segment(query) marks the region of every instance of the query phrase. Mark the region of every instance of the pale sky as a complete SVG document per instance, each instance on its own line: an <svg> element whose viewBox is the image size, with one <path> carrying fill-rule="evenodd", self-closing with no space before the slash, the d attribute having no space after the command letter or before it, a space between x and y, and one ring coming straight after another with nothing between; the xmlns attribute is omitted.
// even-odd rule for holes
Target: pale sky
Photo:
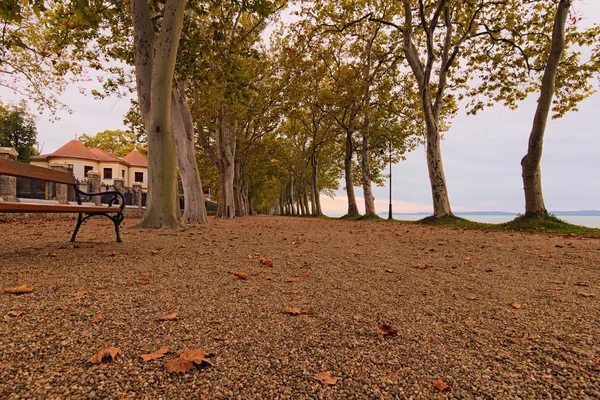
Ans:
<svg viewBox="0 0 600 400"><path fill-rule="evenodd" d="M512 111L499 106L486 110L475 116L466 116L463 111L454 119L453 124L442 143L442 153L451 203L454 211L500 211L523 212L524 208L520 161L525 154L537 98L535 94L522 104L518 110ZM567 114L563 119L549 121L546 133L542 166L542 179L546 206L550 210L600 209L600 92L581 103L579 112ZM37 120L38 138L44 153L52 152L68 141L83 133L93 134L106 129L123 129L122 117L129 110L129 98L97 100L81 95L76 87L71 87L61 98L73 110L72 114L60 113L60 121L52 123L43 115ZM393 166L393 212L432 211L431 196L424 148L420 147L408 155L407 160ZM600 0L586 0L577 3L577 10L584 14L585 24L600 23ZM335 201L322 195L323 211L329 215L342 215L348 209L344 191L339 191ZM388 210L389 185L382 188L374 188L378 214ZM5 90L0 90L0 99L5 102L20 100ZM357 197L362 195L361 189L356 188ZM359 198L359 208L364 209L361 198Z"/></svg>

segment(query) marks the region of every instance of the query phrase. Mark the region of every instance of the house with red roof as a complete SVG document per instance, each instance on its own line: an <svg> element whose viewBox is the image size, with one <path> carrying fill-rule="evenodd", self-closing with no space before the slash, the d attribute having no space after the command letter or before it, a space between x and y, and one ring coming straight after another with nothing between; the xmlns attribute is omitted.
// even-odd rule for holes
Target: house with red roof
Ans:
<svg viewBox="0 0 600 400"><path fill-rule="evenodd" d="M61 163L66 165L79 180L84 180L90 171L95 171L100 173L101 181L103 185L113 186L115 177L123 179L126 188L132 188L133 184L140 183L145 191L148 186L148 166L147 159L136 149L135 149L122 158L98 148L87 148L79 140L72 140L52 153L31 157L31 164L41 166L48 167L54 163Z"/></svg>

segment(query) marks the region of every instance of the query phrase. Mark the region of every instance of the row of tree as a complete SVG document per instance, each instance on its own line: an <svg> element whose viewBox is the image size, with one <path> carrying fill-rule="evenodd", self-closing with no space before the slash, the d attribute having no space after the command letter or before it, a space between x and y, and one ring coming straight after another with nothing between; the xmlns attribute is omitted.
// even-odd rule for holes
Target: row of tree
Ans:
<svg viewBox="0 0 600 400"><path fill-rule="evenodd" d="M513 108L531 93L541 93L526 155L522 162L527 216L547 216L541 190L540 163L545 125L550 114L560 117L594 92L593 79L600 69L600 28L578 29L581 18L568 0L540 0L535 2L474 0L380 0L300 1L290 4L283 0L131 0L131 7L109 0L38 1L33 6L14 0L19 7L0 13L16 37L2 40L7 53L33 53L49 61L48 68L35 74L55 74L64 80L89 69L102 70L103 90L93 93L99 96L136 90L138 96L127 118L137 139L148 145L150 191L147 211L142 227L177 227L184 223L206 223L200 170L207 182L219 188L219 217L245 216L256 210L293 214L321 215L320 195L337 189L342 176L348 197L348 215L358 215L354 186L363 187L366 214L376 214L371 186L383 182L382 170L389 157L396 163L418 144L425 144L435 217L452 215L442 160L440 141L459 109L474 113L499 102ZM176 199L179 174L187 208L181 220ZM42 26L23 38L19 26ZM276 25L268 47L263 42L266 29ZM283 10L287 21L276 23ZM43 95L40 105L52 107ZM40 52L40 45L53 53Z"/></svg>

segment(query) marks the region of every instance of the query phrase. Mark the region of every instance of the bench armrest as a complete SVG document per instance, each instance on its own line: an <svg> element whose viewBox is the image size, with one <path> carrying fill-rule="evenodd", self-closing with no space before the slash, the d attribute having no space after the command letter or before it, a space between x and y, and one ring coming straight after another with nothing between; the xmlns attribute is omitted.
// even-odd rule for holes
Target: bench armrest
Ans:
<svg viewBox="0 0 600 400"><path fill-rule="evenodd" d="M112 195L112 196L108 202L108 206L119 205L120 211L121 209L121 213L125 207L125 199L122 193L118 191L107 191L91 193L89 192L85 192L76 187L76 196L78 204L82 204L81 196L87 196L91 197L95 196Z"/></svg>

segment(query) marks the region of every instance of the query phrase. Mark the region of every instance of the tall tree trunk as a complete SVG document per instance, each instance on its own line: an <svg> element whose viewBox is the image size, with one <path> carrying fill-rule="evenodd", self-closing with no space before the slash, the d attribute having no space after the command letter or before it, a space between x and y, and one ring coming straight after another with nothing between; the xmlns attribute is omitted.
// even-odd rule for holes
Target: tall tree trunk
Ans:
<svg viewBox="0 0 600 400"><path fill-rule="evenodd" d="M376 215L376 212L374 202L374 197L372 191L372 180L370 167L369 144L369 135L368 124L363 128L362 138L361 159L362 184L364 196L365 210L365 215ZM368 120L368 111L365 120Z"/></svg>
<svg viewBox="0 0 600 400"><path fill-rule="evenodd" d="M244 217L248 216L247 202L244 193L244 181L245 177L243 165L239 161L235 163L235 174L234 185L236 212L238 217Z"/></svg>
<svg viewBox="0 0 600 400"><path fill-rule="evenodd" d="M352 172L352 167L353 147L352 136L351 132L347 132L346 136L345 157L344 163L345 173L345 181L346 189L348 200L348 209L347 216L355 216L359 215L359 211L357 205L354 187Z"/></svg>
<svg viewBox="0 0 600 400"><path fill-rule="evenodd" d="M560 0L554 22L551 47L543 77L540 96L537 107L529 140L527 153L521 162L525 199L525 217L544 217L548 215L544 202L542 189L540 164L542 156L544 135L547 122L550 111L555 88L555 83L559 65L564 51L565 41L565 26L572 0Z"/></svg>
<svg viewBox="0 0 600 400"><path fill-rule="evenodd" d="M427 143L427 151L426 149L428 169L433 201L434 217L442 217L452 215L443 165L441 151L441 138L437 122L433 116L433 113L427 105L431 103L425 100L426 139Z"/></svg>
<svg viewBox="0 0 600 400"><path fill-rule="evenodd" d="M183 222L191 224L204 224L208 223L205 201L194 148L194 129L190 110L185 98L185 87L181 83L178 88L174 88L171 109L171 117L176 147L177 162L183 186L185 207L183 217Z"/></svg>
<svg viewBox="0 0 600 400"><path fill-rule="evenodd" d="M147 134L148 150L148 194L146 212L138 226L150 228L176 228L182 226L177 191L177 179L175 146L170 117L172 84L178 47L182 29L186 0L166 0L163 21L155 46L154 41L154 32L147 0L131 0L132 13L134 29L134 58L138 96Z"/></svg>
<svg viewBox="0 0 600 400"><path fill-rule="evenodd" d="M320 197L320 191L318 181L318 157L313 153L311 160L312 167L311 176L311 181L313 197L314 202L313 215L319 216L323 215L321 206Z"/></svg>

